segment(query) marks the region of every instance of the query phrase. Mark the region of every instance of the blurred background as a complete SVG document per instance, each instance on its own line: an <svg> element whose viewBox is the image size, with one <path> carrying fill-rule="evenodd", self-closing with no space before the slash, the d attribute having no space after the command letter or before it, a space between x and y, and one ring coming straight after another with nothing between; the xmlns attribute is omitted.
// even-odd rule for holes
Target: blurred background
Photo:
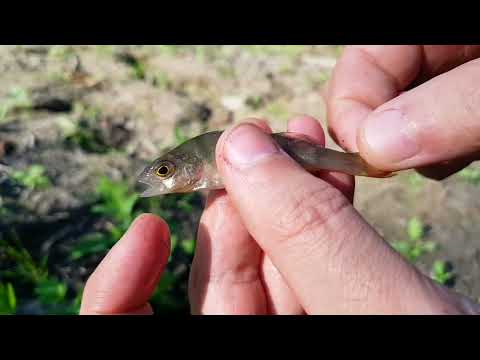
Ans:
<svg viewBox="0 0 480 360"><path fill-rule="evenodd" d="M121 236L135 216L143 212L153 212L165 218L171 227L173 249L167 270L151 301L156 313L188 313L187 282L190 265L195 249L195 236L203 202L202 194L172 195L148 199L139 199L134 190L135 176L142 167L164 151L192 136L213 129L222 129L247 116L263 117L269 120L274 130L285 131L288 117L302 112L321 119L326 128L325 105L320 93L344 46L171 46L25 46L0 46L0 314L77 314L85 281L109 249ZM411 170L389 179L357 179L355 206L396 250L434 279L478 301L480 297L480 167L476 164L441 182L427 180ZM329 138L326 146L337 148Z"/></svg>

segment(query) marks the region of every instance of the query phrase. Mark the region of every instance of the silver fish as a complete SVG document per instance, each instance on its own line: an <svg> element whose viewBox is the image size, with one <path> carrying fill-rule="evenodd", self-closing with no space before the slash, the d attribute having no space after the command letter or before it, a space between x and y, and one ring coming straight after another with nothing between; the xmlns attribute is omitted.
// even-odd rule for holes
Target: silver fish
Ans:
<svg viewBox="0 0 480 360"><path fill-rule="evenodd" d="M216 145L223 131L211 131L195 137L181 144L155 160L142 171L138 178L138 182L149 187L139 196L148 197L173 193L184 193L202 190L212 190L225 188L217 170L215 156ZM349 153L337 151L320 146L306 136L294 133L283 132L271 134L274 140L283 150L307 171L316 175L325 171L341 172L355 176L362 176L382 178L391 176L393 174L376 169L365 162L358 153Z"/></svg>

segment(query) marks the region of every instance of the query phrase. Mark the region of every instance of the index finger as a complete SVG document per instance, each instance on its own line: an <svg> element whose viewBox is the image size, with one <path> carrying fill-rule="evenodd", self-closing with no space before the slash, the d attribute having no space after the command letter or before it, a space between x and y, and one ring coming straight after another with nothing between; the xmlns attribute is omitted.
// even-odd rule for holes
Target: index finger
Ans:
<svg viewBox="0 0 480 360"><path fill-rule="evenodd" d="M420 46L395 46L357 46L347 47L343 55L339 60L334 70L327 95L327 107L329 127L329 131L333 139L345 150L354 152L358 151L356 143L357 131L363 120L377 107L395 97L413 81L421 70L422 58L422 51Z"/></svg>
<svg viewBox="0 0 480 360"><path fill-rule="evenodd" d="M398 45L386 46L348 46L335 68L330 84L329 94L325 94L327 98L327 107L330 133L339 145L349 151L357 151L356 141L357 131L363 120L372 110L395 97L409 87L416 85L474 59L480 57L480 45L415 45L402 46Z"/></svg>

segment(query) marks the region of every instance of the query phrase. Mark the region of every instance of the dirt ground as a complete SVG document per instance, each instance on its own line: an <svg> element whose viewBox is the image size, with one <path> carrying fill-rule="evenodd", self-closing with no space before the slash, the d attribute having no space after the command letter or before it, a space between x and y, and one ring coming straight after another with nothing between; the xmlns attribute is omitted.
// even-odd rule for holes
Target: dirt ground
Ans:
<svg viewBox="0 0 480 360"><path fill-rule="evenodd" d="M248 116L266 117L276 131L285 130L287 118L299 113L315 116L325 124L325 107L320 91L342 50L340 46L319 46L4 46L0 47L0 107L0 150L0 204L15 210L0 219L0 231L6 232L10 228L36 235L26 245L35 252L45 253L83 234L92 221L81 212L89 204L100 175L104 174L113 179L125 179L131 182L143 165L175 142L175 132L181 130L187 137L211 129L221 129ZM424 179L411 171L386 179L357 179L355 206L376 229L390 242L407 240L407 222L414 217L420 219L427 229L425 240L437 243L438 249L420 258L416 265L428 275L436 259L451 263L455 277L451 285L458 291L475 299L480 299L480 186L457 174L441 182ZM115 151L86 151L84 146L65 147L63 141L78 123L87 110L95 113L94 134L101 139L104 147ZM26 168L33 164L42 164L54 186L41 191L20 190L9 185L9 172ZM78 268L63 264L62 271L65 276L85 278L95 266L97 259ZM329 138L328 146L337 147ZM480 167L471 164L473 170Z"/></svg>

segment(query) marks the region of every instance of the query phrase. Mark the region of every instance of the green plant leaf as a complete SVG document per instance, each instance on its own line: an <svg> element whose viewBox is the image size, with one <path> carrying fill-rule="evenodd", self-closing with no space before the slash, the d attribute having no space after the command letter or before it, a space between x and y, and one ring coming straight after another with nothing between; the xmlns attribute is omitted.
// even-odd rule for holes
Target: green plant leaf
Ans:
<svg viewBox="0 0 480 360"><path fill-rule="evenodd" d="M463 169L458 173L459 176L468 182L473 184L476 185L480 184L480 169L468 167Z"/></svg>
<svg viewBox="0 0 480 360"><path fill-rule="evenodd" d="M9 108L8 104L0 104L0 123L5 119L7 114L9 110Z"/></svg>
<svg viewBox="0 0 480 360"><path fill-rule="evenodd" d="M423 248L425 251L430 253L433 252L438 249L438 244L432 241L426 241L421 244L423 244Z"/></svg>
<svg viewBox="0 0 480 360"><path fill-rule="evenodd" d="M408 182L411 187L415 190L419 190L425 183L425 178L418 173L416 171L408 176Z"/></svg>
<svg viewBox="0 0 480 360"><path fill-rule="evenodd" d="M15 295L15 290L11 283L4 284L0 282L0 315L11 315L15 314L17 307L17 299Z"/></svg>
<svg viewBox="0 0 480 360"><path fill-rule="evenodd" d="M392 247L398 252L404 256L407 257L412 247L410 243L406 241L396 241L391 243Z"/></svg>
<svg viewBox="0 0 480 360"><path fill-rule="evenodd" d="M154 85L164 90L171 88L172 84L172 82L169 77L167 73L163 72L159 72L154 78Z"/></svg>
<svg viewBox="0 0 480 360"><path fill-rule="evenodd" d="M50 278L43 281L39 282L35 288L34 292L38 297L41 302L45 305L52 305L61 303L65 298L67 291L67 287L64 283L57 280L53 278Z"/></svg>
<svg viewBox="0 0 480 360"><path fill-rule="evenodd" d="M36 284L48 276L48 270L45 258L38 262L33 259L30 253L22 244L16 233L14 231L9 234L9 241L4 240L1 242L4 254L7 259L14 262L14 267L2 271L3 276L24 282Z"/></svg>
<svg viewBox="0 0 480 360"><path fill-rule="evenodd" d="M186 254L191 255L194 253L195 247L196 244L194 239L190 239L188 240L184 240L181 242L181 246L183 250Z"/></svg>
<svg viewBox="0 0 480 360"><path fill-rule="evenodd" d="M172 232L170 239L171 247L171 249L169 259L168 261L170 262L173 256L174 252L177 247L178 243L178 237L176 233Z"/></svg>
<svg viewBox="0 0 480 360"><path fill-rule="evenodd" d="M9 305L11 309L16 309L16 298L15 291L12 284L11 283L7 283L6 287L7 293L7 297Z"/></svg>
<svg viewBox="0 0 480 360"><path fill-rule="evenodd" d="M263 98L261 96L257 95L256 96L252 96L248 97L245 101L245 104L254 110L258 110L259 109L263 106L265 102Z"/></svg>
<svg viewBox="0 0 480 360"><path fill-rule="evenodd" d="M175 140L177 144L178 146L188 140L188 137L184 134L182 130L179 126L175 126L174 130Z"/></svg>
<svg viewBox="0 0 480 360"><path fill-rule="evenodd" d="M153 302L159 301L159 298L164 297L166 293L172 289L177 280L177 279L173 273L169 271L165 271L162 275L161 279L151 299L152 303Z"/></svg>
<svg viewBox="0 0 480 360"><path fill-rule="evenodd" d="M86 236L71 250L70 257L73 260L77 260L86 256L90 255L104 252L108 250L112 245L111 238L102 233L95 233L90 235Z"/></svg>
<svg viewBox="0 0 480 360"><path fill-rule="evenodd" d="M432 266L431 275L431 276L434 280L442 284L445 284L454 277L454 276L453 272L449 271L446 262L441 260L435 260Z"/></svg>
<svg viewBox="0 0 480 360"><path fill-rule="evenodd" d="M12 172L11 176L15 181L28 188L33 189L38 189L45 188L51 185L49 178L45 174L45 169L42 165L36 164L24 170L18 170Z"/></svg>
<svg viewBox="0 0 480 360"><path fill-rule="evenodd" d="M11 315L15 314L16 310L17 302L15 291L11 283L4 284L0 282L0 315Z"/></svg>
<svg viewBox="0 0 480 360"><path fill-rule="evenodd" d="M100 203L92 208L92 212L100 214L109 217L119 223L122 224L131 222L133 209L140 196L135 193L131 193L128 185L123 182L113 182L106 177L102 177L100 180L96 191L100 198Z"/></svg>
<svg viewBox="0 0 480 360"><path fill-rule="evenodd" d="M411 219L410 219L407 226L407 230L409 238L412 241L417 241L423 238L424 234L424 226L422 222L417 218L416 217Z"/></svg>

